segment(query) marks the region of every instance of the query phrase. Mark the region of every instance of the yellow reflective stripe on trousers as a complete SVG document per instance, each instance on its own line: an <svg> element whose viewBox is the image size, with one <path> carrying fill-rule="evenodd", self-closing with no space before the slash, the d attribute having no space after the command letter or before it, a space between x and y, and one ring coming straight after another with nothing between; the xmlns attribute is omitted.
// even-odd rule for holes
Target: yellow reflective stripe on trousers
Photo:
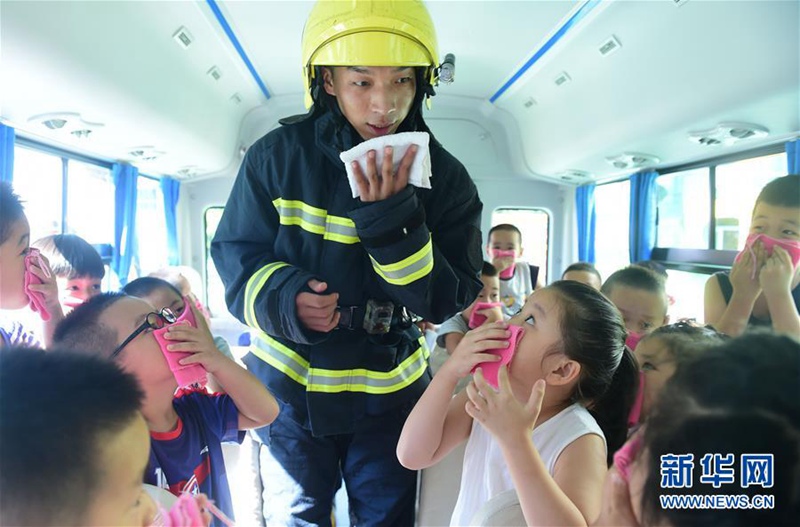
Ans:
<svg viewBox="0 0 800 527"><path fill-rule="evenodd" d="M290 264L283 262L274 262L264 266L255 273L248 281L245 288L244 309L244 315L247 325L256 329L261 329L258 325L256 316L255 303L259 293L264 286L271 275L279 268L288 266Z"/></svg>
<svg viewBox="0 0 800 527"><path fill-rule="evenodd" d="M338 393L343 392L362 392L372 394L384 394L396 392L410 385L421 377L426 370L429 353L424 337L418 338L419 348L395 368L387 372L362 369L334 370L310 367L308 361L292 350L263 332L259 332L255 336L249 350L263 361L305 387L308 392Z"/></svg>
<svg viewBox="0 0 800 527"><path fill-rule="evenodd" d="M430 273L433 268L433 251L431 237L428 241L420 250L408 257L396 263L383 265L379 263L371 256L373 268L385 281L391 284L400 286L407 285Z"/></svg>
<svg viewBox="0 0 800 527"><path fill-rule="evenodd" d="M298 226L302 229L313 234L322 235L324 239L344 244L351 244L360 243L354 222L348 218L329 215L325 209L311 206L299 200L289 200L278 198L272 202L278 212L281 224Z"/></svg>

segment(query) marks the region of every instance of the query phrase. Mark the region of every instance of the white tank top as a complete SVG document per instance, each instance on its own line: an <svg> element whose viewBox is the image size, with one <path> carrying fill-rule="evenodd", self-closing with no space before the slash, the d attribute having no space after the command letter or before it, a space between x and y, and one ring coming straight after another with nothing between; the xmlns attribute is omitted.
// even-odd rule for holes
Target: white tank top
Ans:
<svg viewBox="0 0 800 527"><path fill-rule="evenodd" d="M484 503L500 493L514 488L511 476L499 446L488 431L478 421L473 421L471 433L465 451L459 496L451 518L450 526L466 526ZM535 428L532 435L533 442L550 475L553 475L555 464L562 451L575 440L587 434L596 434L605 440L602 430L588 411L582 405L575 403Z"/></svg>

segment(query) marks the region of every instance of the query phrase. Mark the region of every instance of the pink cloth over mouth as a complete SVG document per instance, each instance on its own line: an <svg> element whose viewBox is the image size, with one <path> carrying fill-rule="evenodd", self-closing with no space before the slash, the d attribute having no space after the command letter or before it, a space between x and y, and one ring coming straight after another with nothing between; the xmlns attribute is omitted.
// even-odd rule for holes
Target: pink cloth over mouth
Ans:
<svg viewBox="0 0 800 527"><path fill-rule="evenodd" d="M498 376L500 367L510 363L515 353L518 344L524 333L524 327L513 325L509 325L508 329L511 333L509 340L509 346L506 348L502 348L487 350L486 353L492 353L501 356L500 361L478 363L472 370L473 374L477 368L481 368L484 377L488 383L496 389L500 388Z"/></svg>

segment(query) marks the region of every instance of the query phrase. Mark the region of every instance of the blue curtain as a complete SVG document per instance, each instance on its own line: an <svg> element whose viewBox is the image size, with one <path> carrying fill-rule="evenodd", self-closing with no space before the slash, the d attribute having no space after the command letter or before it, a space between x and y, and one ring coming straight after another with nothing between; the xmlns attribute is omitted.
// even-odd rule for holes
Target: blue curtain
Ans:
<svg viewBox="0 0 800 527"><path fill-rule="evenodd" d="M656 199L656 184L657 172L652 171L643 173L634 174L630 179L630 195L629 254L631 262L650 259L652 250L655 245L657 204Z"/></svg>
<svg viewBox="0 0 800 527"><path fill-rule="evenodd" d="M113 163L112 172L115 188L115 239L111 267L117 276L122 287L127 283L130 269L134 256L135 246L135 225L137 201L137 190L138 168L127 164Z"/></svg>
<svg viewBox="0 0 800 527"><path fill-rule="evenodd" d="M0 124L0 181L11 183L13 179L14 154L15 136L15 129L2 124Z"/></svg>
<svg viewBox="0 0 800 527"><path fill-rule="evenodd" d="M179 197L180 185L179 181L168 177L161 177L160 184L163 196L167 231L168 253L168 263L172 266L176 266L180 264L179 251L177 233L177 223L176 208Z"/></svg>
<svg viewBox="0 0 800 527"><path fill-rule="evenodd" d="M785 146L787 155L788 165L788 174L800 174L800 139L795 139L797 140L787 142Z"/></svg>
<svg viewBox="0 0 800 527"><path fill-rule="evenodd" d="M578 243L578 257L580 261L595 263L595 239L596 217L595 201L594 196L595 188L595 184L588 184L577 188L575 196L577 219Z"/></svg>

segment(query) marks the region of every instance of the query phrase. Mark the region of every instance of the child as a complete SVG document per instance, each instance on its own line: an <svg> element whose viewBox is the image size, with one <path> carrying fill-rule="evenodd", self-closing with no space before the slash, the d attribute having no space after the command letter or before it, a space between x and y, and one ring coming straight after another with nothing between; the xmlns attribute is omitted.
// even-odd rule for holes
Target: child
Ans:
<svg viewBox="0 0 800 527"><path fill-rule="evenodd" d="M458 502L450 525L467 525L484 502L509 489L516 488L528 525L584 525L600 512L600 491L607 466L608 452L614 452L626 439L626 418L632 404L637 382L636 363L631 352L624 346L625 328L618 312L605 297L588 286L572 281L559 281L532 294L521 311L508 322L484 325L468 333L434 378L406 422L396 451L402 464L415 470L435 464L464 439L468 439ZM513 325L525 328L508 368L500 367L499 393L486 383L479 369L467 389L451 399L452 388L478 364L498 359L485 351L505 347Z"/></svg>
<svg viewBox="0 0 800 527"><path fill-rule="evenodd" d="M642 396L641 412L636 421L643 423L654 406L659 394L667 381L681 364L685 363L698 356L710 347L724 343L724 337L712 328L680 322L660 327L640 340L634 351L641 371L639 389Z"/></svg>
<svg viewBox="0 0 800 527"><path fill-rule="evenodd" d="M693 360L680 365L661 393L645 429L643 439L626 471L613 467L605 483L603 512L595 525L749 526L754 525L795 526L800 515L800 403L796 394L800 375L800 343L787 336L755 331L708 350ZM715 497L726 503L752 504L753 495L770 495L775 499L772 507L671 508L662 506L664 498L679 498L686 494ZM662 483L671 470L665 470L663 455L693 455L691 460L683 460L694 472L689 485L676 488ZM771 459L759 465L746 464L744 455L767 454ZM704 459L720 453L719 461ZM678 460L673 457L672 466L678 467Z"/></svg>
<svg viewBox="0 0 800 527"><path fill-rule="evenodd" d="M102 281L105 274L105 268L101 258L93 246L79 236L71 234L61 234L48 236L36 240L32 245L40 250L42 254L47 257L56 275L59 289L61 293L61 302L65 313L95 296L100 294Z"/></svg>
<svg viewBox="0 0 800 527"><path fill-rule="evenodd" d="M174 286L165 280L149 276L135 279L124 286L122 290L125 294L143 299L155 307L158 312L164 308L170 309L177 317L181 316L191 303L188 297L184 295ZM230 347L224 338L214 336L213 341L218 350L227 357L234 360ZM212 393L223 391L216 379L209 378L208 388Z"/></svg>
<svg viewBox="0 0 800 527"><path fill-rule="evenodd" d="M0 310L14 310L21 309L29 305L31 301L26 291L25 280L26 266L25 261L29 251L30 228L21 203L8 183L0 182ZM41 294L42 302L50 317L44 324L44 344L49 346L55 326L64 318L58 299L58 292L55 276L48 265L47 259L43 257L30 264L30 272L41 280L40 284L29 283L27 290ZM4 316L0 316L0 347L15 345L40 346L39 339L19 323Z"/></svg>
<svg viewBox="0 0 800 527"><path fill-rule="evenodd" d="M81 355L19 348L3 350L0 354L0 506L0 524L17 526L110 525L151 526L156 508L141 484L148 460L149 440L146 423L140 412L144 395L135 378L108 361Z"/></svg>
<svg viewBox="0 0 800 527"><path fill-rule="evenodd" d="M59 326L55 338L60 347L70 350L97 350L92 353L115 360L138 379L146 395L142 412L150 430L152 442L150 459L144 481L168 489L176 495L181 492L204 493L229 517L233 515L231 500L220 443L240 439L239 431L268 425L277 416L278 406L274 398L254 376L221 353L215 346L202 317L192 305L198 328L180 324L171 325L163 338L176 342L163 349L151 331L166 326L174 316L169 310L154 312L152 306L143 300L121 294L107 293L96 296L74 310ZM177 383L164 355L174 351L188 352L194 355L180 361L180 365L199 364L215 377L227 393L210 395L203 390L181 390L176 394Z"/></svg>
<svg viewBox="0 0 800 527"><path fill-rule="evenodd" d="M500 295L501 301L504 305L503 311L507 317L511 317L521 309L526 299L531 292L542 287L539 278L539 267L525 263L517 264L517 260L523 255L522 235L518 228L510 224L500 224L491 228L488 235L487 252L500 277Z"/></svg>
<svg viewBox="0 0 800 527"><path fill-rule="evenodd" d="M627 345L633 350L640 339L661 326L668 324L669 318L667 314L668 306L668 300L663 279L652 271L638 266L629 266L614 273L608 278L601 288L601 292L607 296L621 313L628 333Z"/></svg>
<svg viewBox="0 0 800 527"><path fill-rule="evenodd" d="M601 287L602 281L600 273L591 263L585 262L578 262L572 264L566 268L562 275L562 280L571 280L583 283L599 291Z"/></svg>
<svg viewBox="0 0 800 527"><path fill-rule="evenodd" d="M762 189L754 206L749 234L744 250L740 253L729 272L716 273L705 283L705 322L731 336L741 335L749 325L771 326L774 330L800 337L800 246L800 176L790 175L773 180Z"/></svg>

